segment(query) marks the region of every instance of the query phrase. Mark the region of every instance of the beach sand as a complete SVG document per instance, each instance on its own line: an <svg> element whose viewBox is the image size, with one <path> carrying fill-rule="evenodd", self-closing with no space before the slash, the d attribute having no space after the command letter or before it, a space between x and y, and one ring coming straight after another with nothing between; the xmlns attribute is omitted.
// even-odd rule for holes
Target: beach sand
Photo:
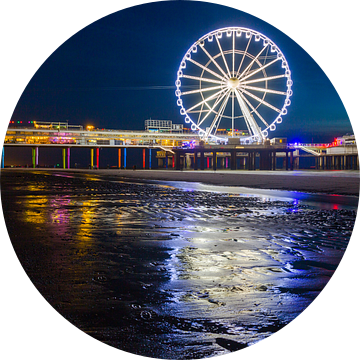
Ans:
<svg viewBox="0 0 360 360"><path fill-rule="evenodd" d="M71 169L66 171L106 175L113 177L120 177L124 179L131 179L151 181L161 180L162 181L174 181L197 182L214 185L227 186L233 186L266 189L286 190L304 192L310 192L345 195L359 195L359 171L269 171L247 171L243 170L239 171L219 170L196 171L190 170L185 171L167 170L79 170Z"/></svg>

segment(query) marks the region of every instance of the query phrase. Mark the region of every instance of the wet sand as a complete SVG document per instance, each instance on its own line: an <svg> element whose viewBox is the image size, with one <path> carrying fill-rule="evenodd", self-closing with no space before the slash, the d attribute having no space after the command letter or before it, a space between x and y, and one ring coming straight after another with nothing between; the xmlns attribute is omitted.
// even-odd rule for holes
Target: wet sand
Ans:
<svg viewBox="0 0 360 360"><path fill-rule="evenodd" d="M165 180L166 181L178 181L201 182L207 184L226 186L233 186L266 189L289 190L294 191L338 194L359 195L359 173L355 171L270 171L223 171L219 170L215 171L191 171L141 170L131 171L131 170L120 176L130 179Z"/></svg>
<svg viewBox="0 0 360 360"><path fill-rule="evenodd" d="M95 170L92 172L88 170L77 170L71 169L70 172L80 172L104 175L114 177L120 177L124 179L133 179L151 181L176 181L197 182L214 185L245 187L263 189L271 189L334 194L354 195L358 196L359 192L360 179L358 171L315 171L311 170L289 171L243 171L217 170L197 171L189 170L185 171L167 170Z"/></svg>
<svg viewBox="0 0 360 360"><path fill-rule="evenodd" d="M104 172L20 171L4 170L1 179L2 203L9 234L18 257L30 279L45 298L57 311L81 330L107 344L137 354L159 358L200 358L223 354L251 346L282 328L303 311L317 296L333 274L346 249L356 216L356 209L321 209L288 201L241 196L234 194L183 190L169 186L121 182Z"/></svg>

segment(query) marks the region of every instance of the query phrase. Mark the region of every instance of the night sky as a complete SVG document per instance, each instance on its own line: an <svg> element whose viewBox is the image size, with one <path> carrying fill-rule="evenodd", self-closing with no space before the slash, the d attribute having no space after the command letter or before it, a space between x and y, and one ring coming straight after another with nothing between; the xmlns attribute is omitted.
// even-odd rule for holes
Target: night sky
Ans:
<svg viewBox="0 0 360 360"><path fill-rule="evenodd" d="M209 3L181 1L168 1L135 6L109 15L91 24L77 33L64 43L46 60L33 77L21 97L11 119L17 121L67 121L71 124L93 125L97 128L118 129L144 129L144 119L154 119L171 120L175 123L185 123L176 102L174 82L180 61L189 47L199 38L210 31L227 26L238 26L251 28L265 34L276 43L283 52L292 71L293 89L292 102L284 121L271 136L286 136L289 141L313 142L331 142L334 137L353 132L345 109L336 91L323 71L305 51L287 36L269 24L244 12L228 7Z"/></svg>

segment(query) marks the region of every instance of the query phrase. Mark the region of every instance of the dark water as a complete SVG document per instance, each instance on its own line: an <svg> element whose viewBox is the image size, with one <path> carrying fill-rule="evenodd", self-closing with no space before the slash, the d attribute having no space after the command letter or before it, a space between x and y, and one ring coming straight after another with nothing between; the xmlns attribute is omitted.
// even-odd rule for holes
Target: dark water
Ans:
<svg viewBox="0 0 360 360"><path fill-rule="evenodd" d="M313 202L284 196L251 196L208 189L181 188L163 184L156 185L117 182L89 175L73 175L51 172L1 171L1 183L3 210L9 234L21 264L36 287L56 310L72 323L93 337L119 349L146 356L171 359L208 357L238 350L256 343L282 328L303 311L316 297L330 279L343 255L354 225L357 200L341 198L338 203L317 198Z"/></svg>

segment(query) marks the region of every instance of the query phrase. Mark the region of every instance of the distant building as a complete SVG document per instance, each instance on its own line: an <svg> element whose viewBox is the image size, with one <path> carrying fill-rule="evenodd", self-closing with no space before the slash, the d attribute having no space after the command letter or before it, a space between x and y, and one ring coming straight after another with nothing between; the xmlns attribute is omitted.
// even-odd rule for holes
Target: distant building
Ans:
<svg viewBox="0 0 360 360"><path fill-rule="evenodd" d="M183 133L183 125L181 124L173 124L171 120L157 120L147 119L149 120L145 120L145 130L151 132L160 132L179 133Z"/></svg>
<svg viewBox="0 0 360 360"><path fill-rule="evenodd" d="M352 145L356 145L356 142L355 135L351 135L347 134L340 137L337 137L334 142L333 145L336 146L346 145L347 146Z"/></svg>

